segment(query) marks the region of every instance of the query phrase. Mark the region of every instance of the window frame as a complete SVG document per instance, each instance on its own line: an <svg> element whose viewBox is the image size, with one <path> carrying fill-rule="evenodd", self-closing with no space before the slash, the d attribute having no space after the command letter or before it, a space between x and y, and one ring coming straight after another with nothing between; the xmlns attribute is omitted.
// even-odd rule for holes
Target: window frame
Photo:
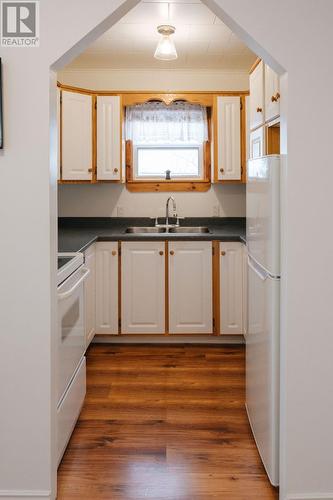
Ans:
<svg viewBox="0 0 333 500"><path fill-rule="evenodd" d="M213 134L213 124L214 94L210 92L202 93L191 92L183 93L148 93L144 92L135 94L132 93L124 94L122 99L123 109L123 118L124 120L126 106L135 104L144 103L153 100L159 100L167 104L171 103L178 100L184 100L191 103L200 104L207 108L208 128L208 141L205 141L202 146L202 178L186 178L178 177L168 180L160 178L149 179L145 178L141 179L135 178L134 163L134 146L131 140L126 140L123 135L124 159L126 188L132 192L202 192L207 191L211 188L212 180L212 172L213 144L212 140Z"/></svg>
<svg viewBox="0 0 333 500"><path fill-rule="evenodd" d="M187 180L192 182L201 181L204 179L204 152L203 154L204 147L204 143L200 144L188 143L182 144L133 144L133 180L137 182L144 181L158 181L158 182L174 180L175 181L183 181ZM148 175L146 176L142 175L138 176L138 155L139 149L147 149L151 150L162 149L168 149L172 150L179 149L194 149L198 150L198 169L199 173L197 176L179 175L174 175L170 180L166 180L165 177L158 175Z"/></svg>

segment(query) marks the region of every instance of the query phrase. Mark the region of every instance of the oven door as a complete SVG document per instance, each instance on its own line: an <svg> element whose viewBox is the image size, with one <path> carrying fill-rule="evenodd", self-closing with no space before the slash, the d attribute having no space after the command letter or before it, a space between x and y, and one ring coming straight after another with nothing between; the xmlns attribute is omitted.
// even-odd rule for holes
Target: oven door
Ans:
<svg viewBox="0 0 333 500"><path fill-rule="evenodd" d="M57 361L58 375L58 404L66 390L85 351L84 304L84 282L90 271L82 265L57 288L58 296L58 357Z"/></svg>

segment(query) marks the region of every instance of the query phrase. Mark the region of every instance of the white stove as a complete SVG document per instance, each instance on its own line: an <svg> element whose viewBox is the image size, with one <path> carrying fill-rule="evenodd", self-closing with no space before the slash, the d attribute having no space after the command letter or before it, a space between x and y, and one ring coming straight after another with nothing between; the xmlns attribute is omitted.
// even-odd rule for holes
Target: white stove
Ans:
<svg viewBox="0 0 333 500"><path fill-rule="evenodd" d="M85 397L86 385L85 352L86 348L84 302L84 282L90 271L85 267L83 253L58 253L57 287L58 303L58 331L57 368L57 410L58 432L58 463L60 462L77 420Z"/></svg>
<svg viewBox="0 0 333 500"><path fill-rule="evenodd" d="M58 254L58 261L57 270L58 268L57 277L57 287L66 279L77 269L82 265L84 261L83 254L79 252L74 253L72 252L63 252Z"/></svg>

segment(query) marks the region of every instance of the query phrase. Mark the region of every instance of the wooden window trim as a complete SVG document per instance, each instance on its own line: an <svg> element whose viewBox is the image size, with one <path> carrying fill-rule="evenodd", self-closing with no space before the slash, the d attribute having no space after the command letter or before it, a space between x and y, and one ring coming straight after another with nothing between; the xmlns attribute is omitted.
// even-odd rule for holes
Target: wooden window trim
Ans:
<svg viewBox="0 0 333 500"><path fill-rule="evenodd" d="M175 93L171 94L150 94L128 94L123 100L123 106L139 103L143 103L153 99L157 99L169 104L177 100L185 100L188 102L200 104L206 106L208 111L208 140L203 145L203 178L197 180L185 179L180 180L172 179L170 181L160 180L139 180L133 178L133 171L134 167L133 156L133 146L132 141L128 140L126 142L125 156L126 172L126 186L129 191L134 192L167 192L171 191L200 192L208 191L211 187L211 147L212 125L212 116L213 96L210 94L191 94L193 95Z"/></svg>
<svg viewBox="0 0 333 500"><path fill-rule="evenodd" d="M182 191L208 191L211 186L211 144L209 140L204 143L204 152L203 179L193 181L189 180L181 180L171 179L170 181L160 180L159 181L153 180L141 180L133 179L133 146L132 141L128 140L126 142L125 154L126 156L126 186L129 191L136 192L149 192Z"/></svg>

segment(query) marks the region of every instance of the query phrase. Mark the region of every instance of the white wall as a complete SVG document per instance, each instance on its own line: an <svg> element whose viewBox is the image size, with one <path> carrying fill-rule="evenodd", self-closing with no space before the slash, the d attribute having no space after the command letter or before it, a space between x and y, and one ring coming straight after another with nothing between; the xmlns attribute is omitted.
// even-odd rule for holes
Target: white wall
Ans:
<svg viewBox="0 0 333 500"><path fill-rule="evenodd" d="M165 71L134 70L88 69L73 70L67 69L57 73L58 80L62 83L79 87L100 90L198 90L202 91L217 90L249 90L249 76L247 72L234 71L180 70ZM123 186L109 185L63 185L58 188L59 195L58 199L59 216L117 216L118 212L117 207L122 207L124 216L147 216L164 215L165 209L165 202L169 193L131 193ZM215 186L205 193L185 193L179 192L174 194L179 214L183 216L212 216L217 213L223 217L245 216L245 186L227 185L225 186ZM83 205L82 199L86 200Z"/></svg>
<svg viewBox="0 0 333 500"><path fill-rule="evenodd" d="M245 71L193 70L158 70L104 69L66 69L58 73L58 79L61 83L69 85L98 90L154 90L159 91L184 90L201 91L205 90L209 91L224 90L248 90L249 86L249 74Z"/></svg>
<svg viewBox="0 0 333 500"><path fill-rule="evenodd" d="M331 128L333 75L331 62L333 1L327 0L308 1L270 0L205 0L251 47L267 58L262 46L288 71L288 98L282 96L283 118L288 117L288 165L285 172L283 249L282 408L282 459L281 496L282 500L333 498L332 451L333 392L332 387L333 318L332 297L333 268L332 201L333 171L331 167ZM56 237L55 199L56 167L53 155L50 172L49 137L49 120L55 116L55 96L49 94L49 65L73 46L72 56L77 55L79 48L75 44L108 16L118 5L116 0L42 0L41 5L41 45L39 49L1 48L4 76L5 149L0 156L1 271L0 290L0 324L1 338L0 361L0 497L5 498L55 498L55 465L52 461L52 439L54 435L51 415L54 409L51 344L54 332L54 314L56 307L54 284ZM98 36L110 26L109 20L89 36ZM121 18L122 12L117 12L115 20ZM252 36L247 39L244 30Z"/></svg>
<svg viewBox="0 0 333 500"><path fill-rule="evenodd" d="M131 193L122 185L99 184L101 185L60 185L58 191L58 207L60 216L84 216L88 217L97 216L113 217L121 215L117 207L122 208L122 215L128 217L134 216L153 217L157 215L165 216L165 203L170 193ZM177 203L177 211L180 216L196 216L209 217L217 214L216 207L218 208L218 215L222 217L245 217L245 185L228 185L226 186L213 186L209 191L200 193L186 193L180 192L172 193Z"/></svg>

